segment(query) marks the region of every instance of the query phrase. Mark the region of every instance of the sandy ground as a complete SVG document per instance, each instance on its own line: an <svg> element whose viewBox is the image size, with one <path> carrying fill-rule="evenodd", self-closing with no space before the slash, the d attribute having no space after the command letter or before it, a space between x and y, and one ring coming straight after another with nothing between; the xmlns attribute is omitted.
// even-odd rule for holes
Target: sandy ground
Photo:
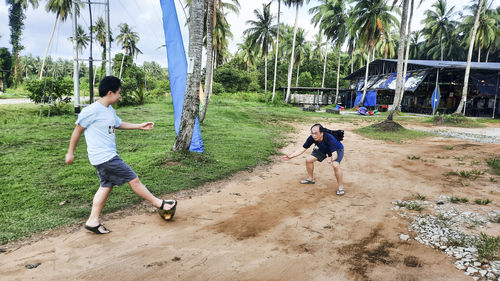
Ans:
<svg viewBox="0 0 500 281"><path fill-rule="evenodd" d="M464 186L455 178L446 178L443 173L465 169L454 156L464 157L463 162L482 161L474 168L486 169L483 159L500 154L499 145L433 137L401 143L384 142L361 137L351 132L356 126L364 126L363 121L352 124L323 124L330 128L341 127L346 128L344 160L341 165L344 172L346 195L342 197L335 196L337 185L331 167L324 163L316 164L316 185L302 185L298 182L305 177L304 155L287 162L276 159L272 164L237 174L226 180L208 184L196 190L179 192L176 196L180 199L175 221L166 223L147 205L105 216L104 222L113 232L108 235L94 235L77 226L42 234L22 243L6 245L6 253L0 253L0 280L7 280L212 280L473 280L454 267L453 260L443 253L424 246L412 240L404 242L398 238L398 233L407 233L408 222L390 210L392 201L409 198L413 193L421 193L433 201L440 195L465 196L469 198L489 198L494 202L484 208L498 209L500 200L499 176L495 176L496 182L490 182L491 175L484 175ZM292 143L281 151L290 153L300 146L308 135L308 126L296 125L302 129L302 133L290 136ZM404 260L410 258L419 260L421 267L406 266ZM27 269L24 265L41 263L37 268ZM419 155L419 160L409 160L407 155ZM453 145L455 149L447 150L446 145Z"/></svg>

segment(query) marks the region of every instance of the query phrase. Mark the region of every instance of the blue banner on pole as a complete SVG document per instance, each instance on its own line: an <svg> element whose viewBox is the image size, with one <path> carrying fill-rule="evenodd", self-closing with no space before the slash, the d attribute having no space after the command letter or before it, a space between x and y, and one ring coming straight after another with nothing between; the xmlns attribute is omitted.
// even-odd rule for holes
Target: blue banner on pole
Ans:
<svg viewBox="0 0 500 281"><path fill-rule="evenodd" d="M180 28L176 11L175 5L173 0L160 0L161 7L163 15L163 23L165 38L165 42L167 53L169 77L173 103L176 135L178 134L181 120L184 101L184 97L186 89L187 73L187 61ZM189 150L196 152L204 152L203 141L201 135L199 120L196 118Z"/></svg>
<svg viewBox="0 0 500 281"><path fill-rule="evenodd" d="M440 98L439 86L436 86L436 87L432 94L431 99L431 104L433 112L433 114L435 113L437 109L439 104Z"/></svg>

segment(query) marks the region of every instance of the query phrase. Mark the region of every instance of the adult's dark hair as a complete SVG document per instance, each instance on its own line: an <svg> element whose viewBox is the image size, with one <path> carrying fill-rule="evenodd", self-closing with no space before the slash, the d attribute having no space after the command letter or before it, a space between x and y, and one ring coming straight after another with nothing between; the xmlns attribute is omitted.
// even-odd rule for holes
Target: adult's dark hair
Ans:
<svg viewBox="0 0 500 281"><path fill-rule="evenodd" d="M315 127L319 127L320 132L326 132L326 130L321 124L317 123L311 126L311 130Z"/></svg>
<svg viewBox="0 0 500 281"><path fill-rule="evenodd" d="M114 76L106 76L100 81L99 88L99 96L102 97L106 96L109 91L115 92L119 90L121 87L121 83L120 79Z"/></svg>

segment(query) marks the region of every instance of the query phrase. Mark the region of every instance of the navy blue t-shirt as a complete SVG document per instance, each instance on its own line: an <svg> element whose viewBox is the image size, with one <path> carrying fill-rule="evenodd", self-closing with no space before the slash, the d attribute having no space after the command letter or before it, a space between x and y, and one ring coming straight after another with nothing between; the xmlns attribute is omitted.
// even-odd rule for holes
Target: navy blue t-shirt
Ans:
<svg viewBox="0 0 500 281"><path fill-rule="evenodd" d="M311 135L310 135L304 144L303 147L307 149L308 148L313 144L317 144L316 145L320 151L326 154L330 157L333 154L331 153L344 148L341 142L337 140L334 136L330 134L325 132L324 134L323 132L323 140L320 142L316 142Z"/></svg>

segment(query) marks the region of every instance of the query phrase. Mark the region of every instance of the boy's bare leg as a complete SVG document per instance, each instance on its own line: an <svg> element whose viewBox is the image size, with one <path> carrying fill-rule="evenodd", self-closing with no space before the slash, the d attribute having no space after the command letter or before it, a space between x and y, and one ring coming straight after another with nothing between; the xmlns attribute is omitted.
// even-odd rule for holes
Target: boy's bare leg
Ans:
<svg viewBox="0 0 500 281"><path fill-rule="evenodd" d="M95 195L94 195L92 208L91 213L86 223L87 226L94 227L100 224L99 219L102 210L107 200L112 189L112 187L100 187L97 191ZM101 226L98 230L102 233L106 233L110 232L105 229L105 228Z"/></svg>
<svg viewBox="0 0 500 281"><path fill-rule="evenodd" d="M308 179L312 181L314 181L314 175L313 177L314 167L314 162L318 161L317 160L317 158L313 156L308 156L306 159L306 168L308 175Z"/></svg>
<svg viewBox="0 0 500 281"><path fill-rule="evenodd" d="M136 178L130 181L129 184L134 192L141 197L146 200L153 204L154 207L160 208L163 200L156 197L142 184L138 177L136 177ZM172 205L168 204L165 204L164 207L165 210L169 210Z"/></svg>

